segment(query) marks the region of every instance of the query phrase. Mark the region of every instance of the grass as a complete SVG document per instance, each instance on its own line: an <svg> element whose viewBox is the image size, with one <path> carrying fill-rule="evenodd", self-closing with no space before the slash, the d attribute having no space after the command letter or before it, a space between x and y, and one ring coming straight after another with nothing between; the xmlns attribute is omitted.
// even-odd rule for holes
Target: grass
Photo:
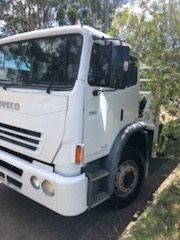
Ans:
<svg viewBox="0 0 180 240"><path fill-rule="evenodd" d="M152 204L152 206L146 209L142 216L125 232L123 236L118 239L127 240L180 240L180 171L178 170L176 177L176 179L170 186L160 193L156 200L156 204ZM180 162L180 118L176 119L176 120L164 123L163 128L161 132L159 145L157 149L160 156L164 156L177 161Z"/></svg>
<svg viewBox="0 0 180 240"><path fill-rule="evenodd" d="M165 190L160 194L157 204L146 213L137 223L131 230L130 237L128 237L128 240L180 240L180 175L172 184L169 188Z"/></svg>

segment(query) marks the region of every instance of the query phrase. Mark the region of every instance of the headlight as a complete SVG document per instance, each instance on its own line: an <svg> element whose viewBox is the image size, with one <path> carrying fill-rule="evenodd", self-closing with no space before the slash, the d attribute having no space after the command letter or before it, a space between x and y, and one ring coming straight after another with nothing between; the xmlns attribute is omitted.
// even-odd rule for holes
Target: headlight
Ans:
<svg viewBox="0 0 180 240"><path fill-rule="evenodd" d="M44 180L42 184L42 186L44 193L51 197L55 195L55 190L54 186L50 181L46 180Z"/></svg>
<svg viewBox="0 0 180 240"><path fill-rule="evenodd" d="M40 187L40 182L36 176L32 176L30 180L32 185L35 189L39 189Z"/></svg>

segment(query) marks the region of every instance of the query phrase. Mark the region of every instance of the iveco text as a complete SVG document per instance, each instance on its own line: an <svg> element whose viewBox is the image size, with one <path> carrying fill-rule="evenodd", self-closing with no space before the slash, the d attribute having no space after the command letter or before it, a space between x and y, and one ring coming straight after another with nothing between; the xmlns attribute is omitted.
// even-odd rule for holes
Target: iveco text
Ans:
<svg viewBox="0 0 180 240"><path fill-rule="evenodd" d="M11 102L5 101L1 101L0 99L0 108L5 108L13 110L18 110L16 111L20 110L20 104L18 103Z"/></svg>

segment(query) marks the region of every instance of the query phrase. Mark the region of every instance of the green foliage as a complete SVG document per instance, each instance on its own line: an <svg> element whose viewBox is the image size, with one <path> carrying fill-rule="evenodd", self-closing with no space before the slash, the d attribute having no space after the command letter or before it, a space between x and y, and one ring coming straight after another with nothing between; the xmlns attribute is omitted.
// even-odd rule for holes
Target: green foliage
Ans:
<svg viewBox="0 0 180 240"><path fill-rule="evenodd" d="M52 26L52 25L54 18L54 14L53 10L57 5L58 1L56 0L49 0L45 1L41 0L27 0L23 1L19 0L8 0L10 1L6 1L0 2L0 8L2 13L0 16L0 20L1 20L5 21L6 25L6 27L8 30L10 34L34 30L35 29L39 29L48 27Z"/></svg>
<svg viewBox="0 0 180 240"><path fill-rule="evenodd" d="M180 116L180 65L179 67L180 59L180 41L179 43L180 35L180 13L180 9L177 0L167 1L162 0L149 2L150 1L143 0L138 5L136 0L136 7L138 6L140 10L138 13L132 11L134 5L119 12L114 18L110 30L110 34L114 36L117 35L122 39L129 43L139 56L140 62L149 67L148 71L146 73L145 78L151 79L150 88L154 97L154 100L152 105L152 109L154 117L154 122L157 126L159 123L159 119L161 106L164 106L166 110L170 114L179 118Z"/></svg>
<svg viewBox="0 0 180 240"><path fill-rule="evenodd" d="M88 25L93 26L97 28L102 30L104 22L104 14L105 8L103 0L66 0L68 1L60 0L46 0L48 1L40 0L23 0L25 1L17 0L11 0L5 1L0 1L0 20L5 21L6 25L6 30L7 28L10 34L35 30L36 29L41 29L58 25L71 25L79 23ZM111 5L111 13L112 11L113 5Z"/></svg>
<svg viewBox="0 0 180 240"><path fill-rule="evenodd" d="M78 20L83 24L87 24L89 25L98 27L100 23L100 25L102 25L102 21L104 8L102 1L96 0L73 0L75 1L70 0L68 1L59 1L59 3L56 8L57 13L57 17L56 19L60 25L75 24L76 24Z"/></svg>
<svg viewBox="0 0 180 240"><path fill-rule="evenodd" d="M162 154L175 159L178 161L180 161L180 123L180 119L177 119L179 120L169 122L163 125L162 130L160 134L160 138L159 142L160 142L158 149L159 154Z"/></svg>

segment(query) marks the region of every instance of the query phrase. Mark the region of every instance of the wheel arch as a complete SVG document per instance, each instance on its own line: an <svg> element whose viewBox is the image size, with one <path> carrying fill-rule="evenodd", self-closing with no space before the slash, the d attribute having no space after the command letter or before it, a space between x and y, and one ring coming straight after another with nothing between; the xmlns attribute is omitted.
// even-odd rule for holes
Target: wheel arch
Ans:
<svg viewBox="0 0 180 240"><path fill-rule="evenodd" d="M128 145L132 146L136 148L140 151L146 161L147 159L147 151L148 149L146 136L146 132L142 130L143 131L138 131L131 135L127 141L125 145L125 146Z"/></svg>
<svg viewBox="0 0 180 240"><path fill-rule="evenodd" d="M120 131L113 144L109 154L107 158L108 169L110 170L110 174L108 184L108 189L111 194L113 193L114 188L115 176L114 172L115 173L121 160L123 151L127 145L131 145L131 146L135 147L142 153L145 160L144 164L145 170L145 175L147 175L149 159L149 134L147 130L146 129L146 124L143 122L137 122L129 125L124 128Z"/></svg>

